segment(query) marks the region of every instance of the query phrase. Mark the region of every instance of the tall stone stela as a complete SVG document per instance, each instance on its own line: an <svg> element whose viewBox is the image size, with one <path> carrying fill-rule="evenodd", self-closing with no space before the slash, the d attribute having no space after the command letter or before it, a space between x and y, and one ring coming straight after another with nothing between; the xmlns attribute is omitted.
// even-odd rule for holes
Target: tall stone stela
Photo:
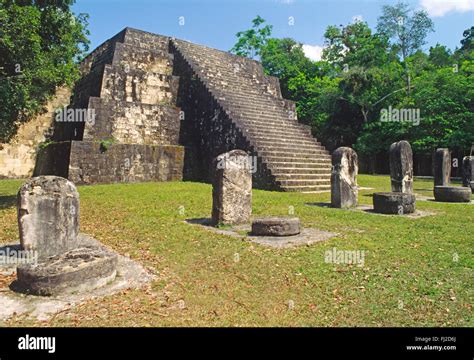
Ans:
<svg viewBox="0 0 474 360"><path fill-rule="evenodd" d="M53 256L67 251L76 248L79 229L79 195L74 184L66 179L54 176L41 176L30 179L22 185L18 193L17 207L20 238L20 243L23 250L30 250L37 251L39 257Z"/></svg>
<svg viewBox="0 0 474 360"><path fill-rule="evenodd" d="M450 181L451 167L451 156L448 148L438 148L435 153L434 170L434 186L445 186L449 185Z"/></svg>
<svg viewBox="0 0 474 360"><path fill-rule="evenodd" d="M358 157L356 152L352 149L348 147L340 147L333 152L332 157L331 188L331 206L337 208L347 208L356 207L358 202L358 188L357 184L358 164Z"/></svg>
<svg viewBox="0 0 474 360"><path fill-rule="evenodd" d="M213 198L212 221L214 225L222 224L229 225L233 225L249 223L252 210L252 175L250 169L249 158L247 153L241 150L234 150L217 156L215 163L215 172L213 184Z"/></svg>
<svg viewBox="0 0 474 360"><path fill-rule="evenodd" d="M391 186L392 192L398 192L412 194L413 192L413 153L410 144L406 141L402 140L391 145L389 151L390 164Z"/></svg>

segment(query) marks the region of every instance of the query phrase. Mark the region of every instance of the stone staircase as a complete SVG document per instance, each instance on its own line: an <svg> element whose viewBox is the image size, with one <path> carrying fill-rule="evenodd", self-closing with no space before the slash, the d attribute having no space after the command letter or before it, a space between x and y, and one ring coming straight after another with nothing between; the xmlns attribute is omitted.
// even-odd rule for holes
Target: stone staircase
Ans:
<svg viewBox="0 0 474 360"><path fill-rule="evenodd" d="M331 159L329 153L312 135L310 127L297 121L294 103L284 99L281 96L278 80L264 75L262 65L255 61L184 41L172 39L172 46L187 62L195 74L246 138L257 155L270 171L279 189L285 191L309 192L330 190Z"/></svg>

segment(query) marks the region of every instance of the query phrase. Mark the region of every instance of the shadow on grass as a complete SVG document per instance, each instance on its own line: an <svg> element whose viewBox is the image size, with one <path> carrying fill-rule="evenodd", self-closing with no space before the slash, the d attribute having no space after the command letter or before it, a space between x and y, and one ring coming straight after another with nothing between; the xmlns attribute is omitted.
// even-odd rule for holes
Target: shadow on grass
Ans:
<svg viewBox="0 0 474 360"><path fill-rule="evenodd" d="M305 203L305 205L310 206L316 206L320 207L331 208L331 203L321 202L316 202L314 203Z"/></svg>
<svg viewBox="0 0 474 360"><path fill-rule="evenodd" d="M185 221L190 224L194 224L208 226L213 226L211 218L195 218L191 219L186 219Z"/></svg>
<svg viewBox="0 0 474 360"><path fill-rule="evenodd" d="M6 209L12 207L16 205L16 196L12 195L8 195L10 196L0 196L0 210L2 209Z"/></svg>

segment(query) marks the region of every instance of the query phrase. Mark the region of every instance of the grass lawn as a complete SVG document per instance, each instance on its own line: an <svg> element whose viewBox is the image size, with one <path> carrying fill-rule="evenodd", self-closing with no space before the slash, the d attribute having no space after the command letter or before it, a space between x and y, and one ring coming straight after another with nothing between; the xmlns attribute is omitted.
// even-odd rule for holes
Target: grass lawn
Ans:
<svg viewBox="0 0 474 360"><path fill-rule="evenodd" d="M148 289L125 291L115 295L90 301L57 315L45 322L29 320L24 317L15 317L2 325L65 326L473 326L474 205L417 201L417 209L436 213L422 218L392 217L306 205L310 203L329 202L330 194L307 194L254 191L253 211L255 215L286 215L292 206L304 226L336 232L340 235L325 242L292 249L274 249L212 232L184 222L186 218L209 217L211 208L211 185L187 182L85 186L79 188L81 199L81 231L91 235L115 250L140 262L156 274L157 278ZM21 181L0 180L0 243L18 242L15 200ZM326 264L324 254L335 247L339 250L365 250L365 266ZM390 177L361 175L358 179L359 185L376 189L359 191L359 203L370 204L373 191L390 191ZM432 196L433 180L415 180L415 193Z"/></svg>

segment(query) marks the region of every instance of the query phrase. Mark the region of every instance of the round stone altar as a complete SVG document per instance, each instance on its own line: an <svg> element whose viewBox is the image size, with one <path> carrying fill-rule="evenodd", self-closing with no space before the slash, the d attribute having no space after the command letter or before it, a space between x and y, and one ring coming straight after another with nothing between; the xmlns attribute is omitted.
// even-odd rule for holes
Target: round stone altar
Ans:
<svg viewBox="0 0 474 360"><path fill-rule="evenodd" d="M117 263L117 255L101 247L80 247L59 255L52 256L37 264L25 264L18 266L17 270L18 288L23 292L34 295L47 296L56 295L62 293L80 292L89 291L105 285L115 279Z"/></svg>
<svg viewBox="0 0 474 360"><path fill-rule="evenodd" d="M415 206L416 198L414 194L411 194L399 192L381 192L379 193L374 193L373 196L374 211L378 213L385 214L391 214L400 215L413 213L415 210Z"/></svg>
<svg viewBox="0 0 474 360"><path fill-rule="evenodd" d="M434 186L434 196L436 201L445 202L471 202L471 189L468 187L441 186L440 186Z"/></svg>
<svg viewBox="0 0 474 360"><path fill-rule="evenodd" d="M296 217L266 217L256 219L252 222L251 235L260 236L290 236L297 235L301 232L300 219Z"/></svg>

